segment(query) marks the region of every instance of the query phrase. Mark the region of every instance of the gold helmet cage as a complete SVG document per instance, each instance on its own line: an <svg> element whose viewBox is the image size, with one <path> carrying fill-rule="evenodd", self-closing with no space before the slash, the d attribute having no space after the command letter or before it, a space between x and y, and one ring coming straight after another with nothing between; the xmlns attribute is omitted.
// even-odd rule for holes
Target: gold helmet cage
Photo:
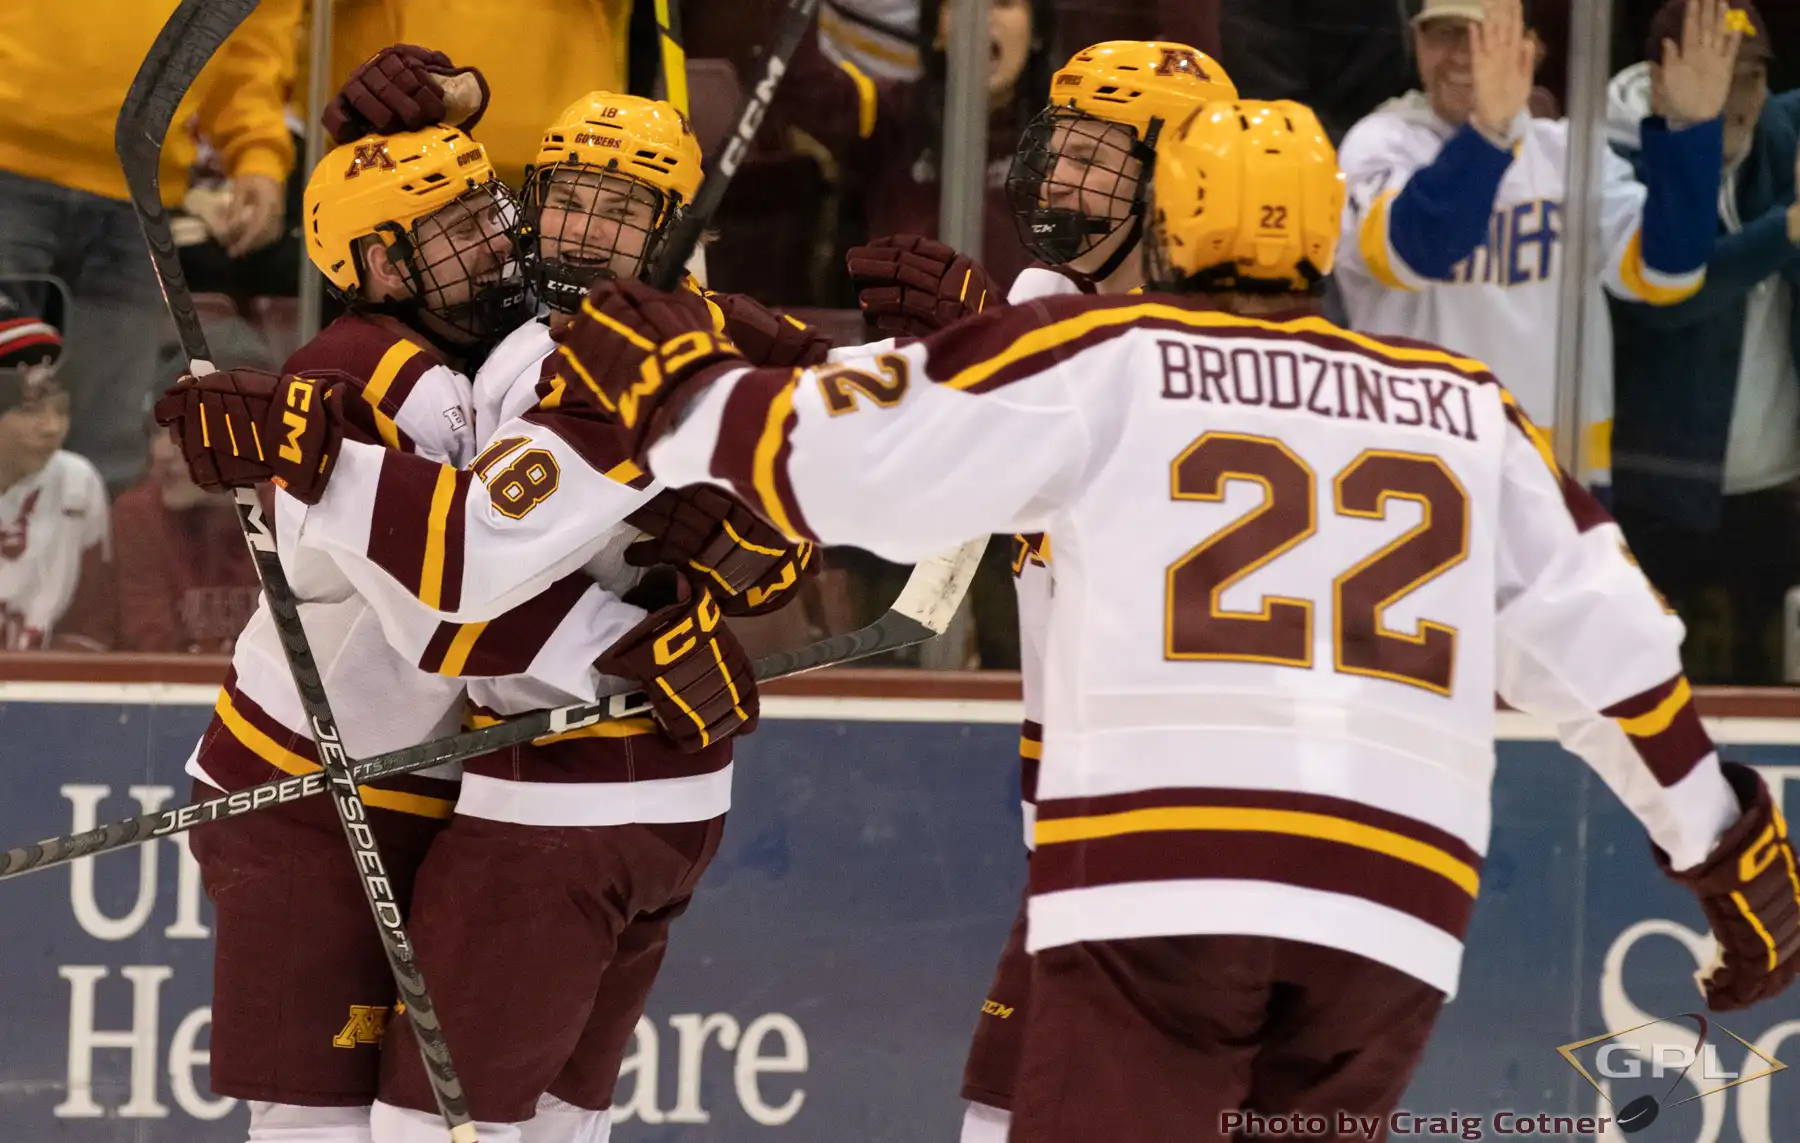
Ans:
<svg viewBox="0 0 1800 1143"><path fill-rule="evenodd" d="M1158 153L1151 204L1151 240L1144 243L1145 281L1155 289L1253 293L1317 293L1334 264L1346 189L1334 149L1313 111L1297 102L1242 102L1209 105L1165 135Z"/></svg>
<svg viewBox="0 0 1800 1143"><path fill-rule="evenodd" d="M1092 276L1104 279L1132 252L1143 223L1144 207L1160 134L1208 102L1237 99L1237 89L1221 66L1203 52L1183 44L1157 41L1108 41L1079 51L1052 79L1050 104L1025 129L1006 184L1021 240L1036 258L1053 265L1065 265L1094 249L1123 227L1135 231Z"/></svg>
<svg viewBox="0 0 1800 1143"><path fill-rule="evenodd" d="M440 125L423 130L368 137L332 149L313 170L303 196L304 236L308 255L336 292L351 304L368 303L366 252L371 238L378 239L408 279L413 295L410 302L471 340L506 333L526 315L526 281L518 247L519 208L479 144L454 127Z"/></svg>
<svg viewBox="0 0 1800 1143"><path fill-rule="evenodd" d="M699 142L686 118L667 102L597 91L575 100L546 130L534 163L527 173L524 200L527 225L537 241L533 267L540 296L554 309L572 312L591 283L601 277L638 277L648 269L678 212L693 200L703 176Z"/></svg>

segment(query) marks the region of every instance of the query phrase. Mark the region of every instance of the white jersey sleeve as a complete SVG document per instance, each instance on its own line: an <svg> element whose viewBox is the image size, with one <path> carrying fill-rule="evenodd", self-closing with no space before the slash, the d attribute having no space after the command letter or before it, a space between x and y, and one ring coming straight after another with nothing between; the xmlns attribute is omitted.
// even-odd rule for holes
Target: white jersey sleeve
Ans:
<svg viewBox="0 0 1800 1143"><path fill-rule="evenodd" d="M1016 369L992 368L989 351L1044 321L1036 302L979 315L925 340L874 358L866 369L841 364L802 371L741 369L720 377L691 407L683 424L653 447L648 460L660 480L676 485L709 482L728 488L792 537L855 545L900 562L913 562L981 534L1040 531L1057 506L1075 488L1090 450L1090 430L1071 390L1060 347L1032 362L1029 377Z"/></svg>
<svg viewBox="0 0 1800 1143"><path fill-rule="evenodd" d="M490 620L531 599L554 582L635 538L617 526L658 490L627 456L616 428L595 419L563 411L548 403L506 423L465 470L347 441L326 493L307 515L307 538L341 560L372 566L440 618L464 623Z"/></svg>
<svg viewBox="0 0 1800 1143"><path fill-rule="evenodd" d="M1698 717L1679 659L1683 624L1666 609L1628 553L1621 531L1585 491L1557 470L1543 434L1508 399L1511 432L1506 443L1500 502L1497 590L1498 691L1509 704L1552 722L1562 743L1596 770L1680 869L1700 863L1739 814L1739 805L1719 769L1717 755Z"/></svg>

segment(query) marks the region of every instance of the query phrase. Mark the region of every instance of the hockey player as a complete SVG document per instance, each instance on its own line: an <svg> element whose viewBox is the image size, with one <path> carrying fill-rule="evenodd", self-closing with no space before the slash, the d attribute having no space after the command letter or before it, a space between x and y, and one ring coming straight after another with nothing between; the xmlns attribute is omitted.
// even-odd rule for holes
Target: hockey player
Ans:
<svg viewBox="0 0 1800 1143"><path fill-rule="evenodd" d="M734 487L790 535L857 544L902 561L983 531L1042 531L1055 538L1056 592L1050 608L1044 735L1029 912L1032 994L1010 1138L1021 1143L1221 1137L1224 1113L1337 1110L1380 1116L1400 1098L1444 998L1454 992L1491 823L1494 693L1549 722L1646 826L1658 864L1698 894L1719 945L1703 987L1712 1008L1739 1008L1780 992L1800 967L1800 888L1783 819L1753 769L1718 762L1679 670L1680 621L1664 612L1603 511L1555 465L1542 434L1480 362L1423 343L1348 333L1316 316L1316 293L1333 264L1343 189L1330 146L1312 113L1297 105L1242 102L1202 110L1159 147L1146 278L1167 296L1047 299L980 315L856 370L745 369L693 301L626 282L597 285L561 344L558 373L575 397L618 417L659 479Z"/></svg>
<svg viewBox="0 0 1800 1143"><path fill-rule="evenodd" d="M475 453L468 378L458 369L500 332L524 295L514 236L516 206L478 145L453 128L438 128L337 147L313 171L303 204L308 254L351 308L287 363L373 447L461 464ZM329 803L317 798L196 831L192 845L217 914L212 1042L214 1091L250 1101L250 1138L258 1143L354 1143L368 1140L368 1115L378 1082L378 1047L395 988L355 870ZM290 425L246 425L242 393L265 374L233 370L185 381L158 405L158 420L174 429L196 483L212 490L279 476L286 488L274 498L278 547L350 756L363 757L455 732L464 691L460 680L423 672L388 648L376 615L330 555L301 540L300 529L322 455L337 451L314 416L290 437ZM267 606L259 608L240 638L212 719L188 763L198 798L317 768L317 755ZM363 791L397 898L404 904L426 846L450 815L456 795L454 770L394 779ZM389 534L384 541L401 549L418 538Z"/></svg>
<svg viewBox="0 0 1800 1143"><path fill-rule="evenodd" d="M1563 275L1584 271L1565 262L1568 121L1533 118L1527 109L1538 55L1519 0L1427 0L1413 23L1424 89L1390 101L1355 126L1343 141L1342 167L1349 183L1337 280L1353 329L1432 340L1489 362L1530 415L1547 425L1553 420L1556 338ZM1721 112L1730 86L1739 33L1731 29L1725 0L1695 0L1679 47L1666 57L1667 116L1644 119L1642 184L1626 162L1597 142L1604 288L1621 298L1661 305L1677 303L1700 289L1714 236L1714 210L1721 165ZM1583 416L1589 468L1602 473L1610 464L1611 344L1605 333L1589 338ZM1606 308L1596 296L1586 320L1603 322Z"/></svg>
<svg viewBox="0 0 1800 1143"><path fill-rule="evenodd" d="M602 691L646 688L655 702L654 718L608 724L469 762L451 826L435 841L412 902L410 930L484 1140L605 1139L614 1081L678 916L716 847L731 790L731 736L755 727L755 679L721 615L759 613L786 602L811 558L811 545L791 545L741 505L709 489L684 497L657 488L628 461L619 428L538 388L542 358L553 349L545 322L527 322L496 347L476 373L473 422L483 449L464 470L358 441L335 405L317 418L327 460L309 469L304 534L344 571L409 665L467 681L479 725L498 716L593 699ZM691 132L667 104L594 92L549 126L526 210L543 229L544 295L578 304L582 288L560 288L568 275L610 272L650 252L699 181L700 155ZM373 1133L377 1141L439 1138L442 1131L404 1014L389 1027ZM278 422L288 380L246 391L236 433L211 433L216 453ZM599 535L568 523L610 519ZM674 563L687 577L639 570ZM531 678L491 678L526 669Z"/></svg>
<svg viewBox="0 0 1800 1143"><path fill-rule="evenodd" d="M1142 285L1141 240L1157 142L1205 103L1236 99L1237 91L1219 63L1185 44L1112 40L1080 50L1052 79L1052 102L1033 122L1021 141L1008 182L1020 238L1045 263L1020 272L1006 300L1010 305L1064 293L1126 294ZM851 250L848 261L867 323L880 333L923 336L985 309L992 286L984 270L946 245L914 236L902 236ZM1013 1088L1029 997L1030 967L1025 947L1025 907L1022 901L980 1013L964 1071L962 1143L1004 1143L1009 1122ZM1042 738L1043 658L1052 586L1052 542L1041 532L1013 539L1012 573L1018 603L1021 677L1025 716L1020 735L1020 778L1026 845L1030 848Z"/></svg>

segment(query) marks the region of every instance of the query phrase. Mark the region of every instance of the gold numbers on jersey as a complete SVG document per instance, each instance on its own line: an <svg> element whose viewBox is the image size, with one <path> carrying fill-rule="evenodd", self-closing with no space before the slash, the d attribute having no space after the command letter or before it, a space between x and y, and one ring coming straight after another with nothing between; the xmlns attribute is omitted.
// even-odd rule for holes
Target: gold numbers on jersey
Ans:
<svg viewBox="0 0 1800 1143"><path fill-rule="evenodd" d="M556 491L560 481L560 469L553 455L542 449L530 449L520 454L502 469L500 463L531 440L523 435L496 439L471 463L470 468L488 487L491 505L501 514L514 519L521 519Z"/></svg>
<svg viewBox="0 0 1800 1143"><path fill-rule="evenodd" d="M910 382L910 369L907 359L896 354L889 353L876 356L877 372L841 366L825 368L816 374L821 394L830 415L837 416L858 411L857 394L866 397L877 406L885 407L897 404L904 395Z"/></svg>
<svg viewBox="0 0 1800 1143"><path fill-rule="evenodd" d="M1316 478L1312 470L1281 441L1268 437L1210 431L1191 443L1171 464L1171 499L1221 502L1232 479L1258 484L1263 502L1183 555L1166 572L1165 659L1251 661L1306 668L1312 667L1313 601L1263 596L1256 611L1226 611L1221 603L1222 592L1301 545L1317 531ZM1421 522L1333 579L1335 670L1384 678L1448 695L1452 690L1457 634L1449 625L1421 619L1412 635L1386 626L1384 613L1406 596L1466 559L1469 543L1468 494L1440 458L1426 454L1369 449L1333 478L1334 508L1340 516L1385 520L1390 500L1411 500L1421 505Z"/></svg>

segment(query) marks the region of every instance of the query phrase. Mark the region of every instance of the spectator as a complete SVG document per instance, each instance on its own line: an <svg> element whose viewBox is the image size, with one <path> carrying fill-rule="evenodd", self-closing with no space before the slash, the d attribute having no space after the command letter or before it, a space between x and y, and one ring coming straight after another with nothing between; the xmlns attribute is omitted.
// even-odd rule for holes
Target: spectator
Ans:
<svg viewBox="0 0 1800 1143"><path fill-rule="evenodd" d="M1527 110L1535 65L1535 40L1526 29L1519 0L1426 0L1414 28L1424 88L1390 102L1351 129L1340 158L1349 185L1336 280L1353 328L1432 341L1486 361L1539 425L1550 425L1555 414L1556 338L1561 280L1566 261L1563 227L1568 131L1566 122L1531 118ZM1665 63L1666 114L1645 120L1639 182L1626 162L1608 152L1601 175L1604 287L1613 293L1663 306L1698 290L1712 240L1710 215L1720 168L1720 115L1730 83L1737 36L1728 30L1723 0L1704 0ZM1606 420L1610 417L1610 360L1586 362L1590 464L1603 469ZM1605 337L1590 339L1600 351L1610 348Z"/></svg>
<svg viewBox="0 0 1800 1143"><path fill-rule="evenodd" d="M851 193L860 198L869 234L937 234L939 206L939 151L942 139L949 5L926 0L920 28L933 30L929 41L922 36L923 79L915 83L873 80L853 64L832 65L818 50L814 37L804 37L769 117L774 130L796 126L830 150L844 166ZM990 64L988 75L988 172L982 260L993 278L1005 287L1031 260L1017 237L1004 182L1020 132L1047 99L1052 60L1050 49L1054 8L1050 0L989 0Z"/></svg>
<svg viewBox="0 0 1800 1143"><path fill-rule="evenodd" d="M632 0L534 0L510 3L497 0L335 0L329 91L340 90L351 72L383 47L403 43L431 45L464 66L478 68L488 82L492 99L477 133L502 179L514 186L522 185L524 168L537 153L544 127L566 106L590 90L627 91L628 26Z"/></svg>
<svg viewBox="0 0 1800 1143"><path fill-rule="evenodd" d="M1223 61L1245 99L1292 99L1312 107L1335 144L1351 127L1385 100L1404 92L1411 71L1401 4L1393 0L1222 0L1216 39Z"/></svg>
<svg viewBox="0 0 1800 1143"><path fill-rule="evenodd" d="M68 445L90 459L113 488L128 487L144 469L146 446L139 421L166 318L114 147L114 127L125 93L156 34L176 6L176 0L105 0L81 4L53 2L10 3L0 42L6 77L0 88L0 273L55 273L71 287L74 303L65 332L70 350L62 373L72 417ZM195 153L195 129L219 149L234 192L226 223L227 248L237 255L267 244L281 233L284 181L294 159L283 110L292 69L299 0L264 0L214 58L178 109L163 156L160 184L167 207L182 201Z"/></svg>
<svg viewBox="0 0 1800 1143"><path fill-rule="evenodd" d="M0 650L64 649L102 651L112 644L113 625L109 596L109 543L107 502L102 482L92 463L61 448L69 430L69 395L61 388L56 371L61 341L33 318L13 316L0 323L0 435Z"/></svg>
<svg viewBox="0 0 1800 1143"><path fill-rule="evenodd" d="M1800 580L1800 381L1800 206L1795 203L1797 141L1800 137L1800 90L1769 98L1767 80L1771 51L1766 25L1749 0L1733 0L1751 24L1740 53L1725 115L1723 179L1717 197L1716 234L1702 291L1677 305L1656 309L1615 299L1613 310L1617 405L1613 460L1615 513L1643 567L1697 634L1686 649L1695 681L1770 684L1781 681L1780 617L1785 591ZM1665 79L1659 66L1645 62L1620 73L1610 87L1614 141L1642 164L1635 128L1641 116L1666 110ZM1672 0L1659 12L1650 33L1651 60L1681 21L1685 0Z"/></svg>
<svg viewBox="0 0 1800 1143"><path fill-rule="evenodd" d="M118 649L143 652L229 653L259 601L259 582L229 496L205 492L193 483L181 453L162 430L149 421L150 467L143 481L119 497L113 507L114 558L112 567L118 611ZM210 338L221 363L279 372L279 362L246 331L242 335ZM186 369L185 359L177 356L164 367L157 392L173 386Z"/></svg>

